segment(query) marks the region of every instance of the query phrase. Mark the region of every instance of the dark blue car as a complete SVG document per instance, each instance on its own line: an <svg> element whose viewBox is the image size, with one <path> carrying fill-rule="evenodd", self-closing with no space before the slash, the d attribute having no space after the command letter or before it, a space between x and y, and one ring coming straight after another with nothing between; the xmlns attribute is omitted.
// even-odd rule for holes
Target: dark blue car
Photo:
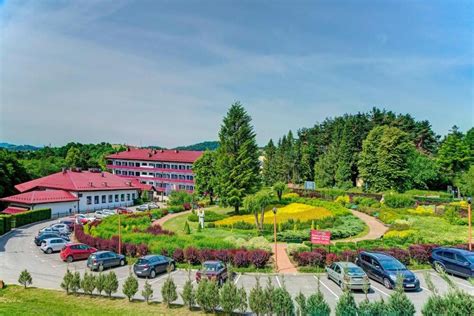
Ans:
<svg viewBox="0 0 474 316"><path fill-rule="evenodd" d="M434 269L439 272L448 272L463 277L474 277L474 252L466 250L454 248L440 247L433 249L430 259L429 260Z"/></svg>
<svg viewBox="0 0 474 316"><path fill-rule="evenodd" d="M397 278L400 274L403 278L403 286L405 290L409 290L418 291L420 288L420 283L415 274L406 268L400 261L389 255L378 252L364 252L359 253L356 263L367 273L368 277L383 284L386 288L391 289L395 288Z"/></svg>

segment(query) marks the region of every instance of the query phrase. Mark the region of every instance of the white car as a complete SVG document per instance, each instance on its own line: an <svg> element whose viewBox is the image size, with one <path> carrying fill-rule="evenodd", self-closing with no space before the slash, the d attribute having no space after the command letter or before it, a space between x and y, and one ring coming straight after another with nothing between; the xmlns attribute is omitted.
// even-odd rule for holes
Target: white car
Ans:
<svg viewBox="0 0 474 316"><path fill-rule="evenodd" d="M102 212L106 213L104 214L112 215L116 215L116 214L115 210L107 209L103 209Z"/></svg>
<svg viewBox="0 0 474 316"><path fill-rule="evenodd" d="M64 239L60 238L50 238L42 241L40 248L44 253L50 254L54 252L61 251L64 246L69 242Z"/></svg>
<svg viewBox="0 0 474 316"><path fill-rule="evenodd" d="M94 217L98 219L102 219L106 217L111 215L110 213L104 210L99 210L94 213L93 214Z"/></svg>
<svg viewBox="0 0 474 316"><path fill-rule="evenodd" d="M52 225L44 228L39 231L40 234L46 232L53 232L63 234L69 234L70 232L69 227L65 224L54 224Z"/></svg>
<svg viewBox="0 0 474 316"><path fill-rule="evenodd" d="M147 204L143 204L145 205L141 205L136 208L137 211L148 211L148 209L149 209Z"/></svg>

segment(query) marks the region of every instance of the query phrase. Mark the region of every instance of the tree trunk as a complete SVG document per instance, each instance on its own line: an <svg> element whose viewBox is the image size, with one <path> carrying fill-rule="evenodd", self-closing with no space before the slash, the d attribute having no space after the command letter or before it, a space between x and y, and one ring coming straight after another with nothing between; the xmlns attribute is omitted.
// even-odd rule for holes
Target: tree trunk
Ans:
<svg viewBox="0 0 474 316"><path fill-rule="evenodd" d="M279 201L281 201L282 197L282 191L278 191L277 193Z"/></svg>
<svg viewBox="0 0 474 316"><path fill-rule="evenodd" d="M210 201L210 205L213 205L213 194L211 193L209 193Z"/></svg>
<svg viewBox="0 0 474 316"><path fill-rule="evenodd" d="M258 212L256 212L254 213L255 219L256 229L259 230L259 223L258 216Z"/></svg>
<svg viewBox="0 0 474 316"><path fill-rule="evenodd" d="M262 232L263 230L264 220L264 216L265 210L263 207L261 210L261 217L260 222L261 220L260 228Z"/></svg>
<svg viewBox="0 0 474 316"><path fill-rule="evenodd" d="M239 215L239 205L238 204L234 206L234 210L236 215Z"/></svg>

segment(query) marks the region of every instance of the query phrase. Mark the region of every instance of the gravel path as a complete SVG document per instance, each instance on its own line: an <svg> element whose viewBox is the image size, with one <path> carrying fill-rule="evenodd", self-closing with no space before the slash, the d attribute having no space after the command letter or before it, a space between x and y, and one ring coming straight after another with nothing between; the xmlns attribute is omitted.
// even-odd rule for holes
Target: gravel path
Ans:
<svg viewBox="0 0 474 316"><path fill-rule="evenodd" d="M351 241L355 242L365 240L372 240L377 239L383 236L388 229L389 228L375 218L364 213L355 210L351 210L352 214L362 220L369 228L369 232L365 235L361 237L355 238L348 238L343 241Z"/></svg>
<svg viewBox="0 0 474 316"><path fill-rule="evenodd" d="M193 211L189 210L187 211L176 213L168 214L161 218L153 222L153 226L158 225L162 226L163 228L163 224L169 220L182 215L191 213Z"/></svg>

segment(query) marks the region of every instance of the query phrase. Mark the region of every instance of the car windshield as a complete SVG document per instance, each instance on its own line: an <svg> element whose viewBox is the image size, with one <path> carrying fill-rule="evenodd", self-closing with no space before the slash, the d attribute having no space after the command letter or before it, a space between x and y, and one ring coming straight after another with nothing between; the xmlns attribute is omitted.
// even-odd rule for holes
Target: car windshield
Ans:
<svg viewBox="0 0 474 316"><path fill-rule="evenodd" d="M140 265L144 265L149 263L148 260L144 259L138 259L137 264Z"/></svg>
<svg viewBox="0 0 474 316"><path fill-rule="evenodd" d="M346 267L346 271L349 273L363 273L363 270L359 267L348 267L347 269Z"/></svg>
<svg viewBox="0 0 474 316"><path fill-rule="evenodd" d="M406 270L405 266L399 262L395 260L384 260L380 261L382 266L385 270L392 271L397 271Z"/></svg>
<svg viewBox="0 0 474 316"><path fill-rule="evenodd" d="M470 255L465 255L465 257L470 263L474 263L474 254L468 254Z"/></svg>
<svg viewBox="0 0 474 316"><path fill-rule="evenodd" d="M216 272L218 269L218 265L213 263L211 264L212 263L208 263L203 265L203 270L207 272Z"/></svg>

